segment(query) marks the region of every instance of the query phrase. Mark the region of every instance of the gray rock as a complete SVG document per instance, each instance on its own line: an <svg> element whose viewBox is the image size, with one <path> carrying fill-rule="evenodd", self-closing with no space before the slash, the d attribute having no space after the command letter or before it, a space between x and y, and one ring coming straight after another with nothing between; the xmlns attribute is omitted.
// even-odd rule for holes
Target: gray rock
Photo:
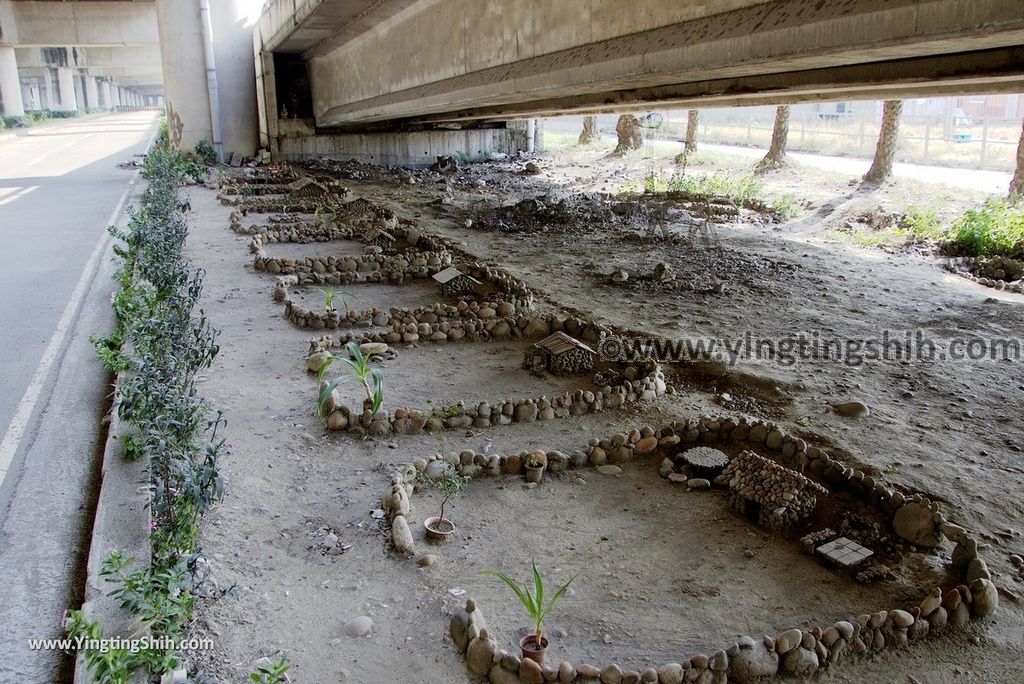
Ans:
<svg viewBox="0 0 1024 684"><path fill-rule="evenodd" d="M791 651L801 644L803 635L800 629L793 628L778 635L775 640L775 649L778 654L785 654Z"/></svg>
<svg viewBox="0 0 1024 684"><path fill-rule="evenodd" d="M495 642L489 638L488 632L486 628L480 631L479 636L470 641L466 653L466 664L471 673L475 675L480 676L487 674L491 667L496 648Z"/></svg>
<svg viewBox="0 0 1024 684"><path fill-rule="evenodd" d="M620 474L624 471L618 466L616 465L601 465L596 468L597 472L604 475L613 475Z"/></svg>
<svg viewBox="0 0 1024 684"><path fill-rule="evenodd" d="M737 653L729 655L729 680L742 683L753 682L763 677L775 676L779 666L779 655L773 650L769 650L762 641L749 640L740 643Z"/></svg>
<svg viewBox="0 0 1024 684"><path fill-rule="evenodd" d="M968 584L975 580L980 579L991 580L991 575L988 569L986 561L980 557L976 557L969 562L966 573L966 580Z"/></svg>
<svg viewBox="0 0 1024 684"><path fill-rule="evenodd" d="M697 491L710 489L711 485L709 480L702 478L692 478L686 481L688 489L699 490Z"/></svg>
<svg viewBox="0 0 1024 684"><path fill-rule="evenodd" d="M973 600L970 607L971 613L975 618L983 618L992 614L998 608L999 602L997 587L989 579L976 579L970 583Z"/></svg>
<svg viewBox="0 0 1024 684"><path fill-rule="evenodd" d="M381 342L367 342L359 345L360 351L365 355L381 355L388 351L388 344Z"/></svg>
<svg viewBox="0 0 1024 684"><path fill-rule="evenodd" d="M782 657L781 666L781 670L786 673L794 675L798 677L807 678L813 676L819 667L819 659L816 652L802 647L799 647L789 652Z"/></svg>
<svg viewBox="0 0 1024 684"><path fill-rule="evenodd" d="M835 411L841 416L853 418L858 418L870 415L870 410L867 405L859 401L849 401L834 406Z"/></svg>
<svg viewBox="0 0 1024 684"><path fill-rule="evenodd" d="M442 478L448 473L452 472L454 468L452 464L440 459L436 459L429 462L424 470L424 477L430 480L436 480Z"/></svg>
<svg viewBox="0 0 1024 684"><path fill-rule="evenodd" d="M916 545L929 548L935 547L941 542L933 512L928 506L916 502L906 504L898 510L893 519L893 528L900 537Z"/></svg>
<svg viewBox="0 0 1024 684"><path fill-rule="evenodd" d="M324 351L311 353L307 358L307 369L315 373L319 372L322 366L330 360L333 356L330 352Z"/></svg>
<svg viewBox="0 0 1024 684"><path fill-rule="evenodd" d="M684 675L682 665L678 663L668 663L658 668L657 671L659 684L682 684Z"/></svg>
<svg viewBox="0 0 1024 684"><path fill-rule="evenodd" d="M406 519L403 515L397 515L392 522L392 541L395 548L396 552L411 555L415 553L415 548L412 534Z"/></svg>
<svg viewBox="0 0 1024 684"><path fill-rule="evenodd" d="M373 622L371 618L367 616L360 616L350 619L344 626L344 631L347 636L357 638L367 636L371 631L373 626Z"/></svg>

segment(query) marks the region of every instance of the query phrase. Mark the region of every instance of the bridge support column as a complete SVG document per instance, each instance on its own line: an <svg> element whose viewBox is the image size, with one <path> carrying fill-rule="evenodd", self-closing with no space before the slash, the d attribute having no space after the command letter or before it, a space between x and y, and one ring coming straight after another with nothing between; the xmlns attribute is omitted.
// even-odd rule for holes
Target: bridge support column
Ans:
<svg viewBox="0 0 1024 684"><path fill-rule="evenodd" d="M14 48L10 46L0 46L0 97L2 97L2 114L9 116L24 116L24 109L21 86L18 74Z"/></svg>
<svg viewBox="0 0 1024 684"><path fill-rule="evenodd" d="M59 111L74 111L78 109L76 95L74 70L68 67L58 67L58 101L55 107L50 108Z"/></svg>
<svg viewBox="0 0 1024 684"><path fill-rule="evenodd" d="M156 0L169 131L172 144L183 151L191 151L201 139L212 142L220 157L225 160L235 151L248 156L256 151L258 133L255 94L255 73L252 43L252 25L248 17L248 3L244 0Z"/></svg>
<svg viewBox="0 0 1024 684"><path fill-rule="evenodd" d="M110 81L104 80L99 82L99 99L103 108L107 109L111 109L113 105L112 100Z"/></svg>
<svg viewBox="0 0 1024 684"><path fill-rule="evenodd" d="M85 78L86 105L89 108L97 109L101 106L99 98L99 88L96 77L87 75Z"/></svg>
<svg viewBox="0 0 1024 684"><path fill-rule="evenodd" d="M78 72L73 70L72 72L76 106L72 108L83 111L87 108L85 93L85 89L83 83L83 77Z"/></svg>

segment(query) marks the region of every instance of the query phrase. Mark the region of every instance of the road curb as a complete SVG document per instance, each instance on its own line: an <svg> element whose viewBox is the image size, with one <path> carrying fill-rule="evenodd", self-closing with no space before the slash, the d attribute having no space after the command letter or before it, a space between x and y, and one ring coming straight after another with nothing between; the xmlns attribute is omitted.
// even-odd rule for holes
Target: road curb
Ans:
<svg viewBox="0 0 1024 684"><path fill-rule="evenodd" d="M124 457L123 438L132 432L117 415L117 389L127 378L121 373L112 384L115 398L109 414L110 419L101 466L101 480L89 550L82 613L87 620L101 622L105 637L138 638L147 634L135 617L122 608L117 600L107 594L110 588L100 574L101 565L111 552L117 550L135 559L133 566L146 568L151 564L149 492L144 459L129 461ZM85 662L84 655L80 652L75 658L74 684L90 684L93 680ZM138 671L131 681L140 683L147 681L144 673Z"/></svg>

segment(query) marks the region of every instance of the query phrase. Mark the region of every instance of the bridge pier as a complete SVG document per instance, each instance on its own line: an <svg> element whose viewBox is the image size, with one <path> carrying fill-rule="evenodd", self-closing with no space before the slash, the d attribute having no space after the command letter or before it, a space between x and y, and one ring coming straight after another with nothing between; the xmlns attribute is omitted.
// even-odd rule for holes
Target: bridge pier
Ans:
<svg viewBox="0 0 1024 684"><path fill-rule="evenodd" d="M255 153L258 133L256 124L255 89L251 27L246 18L246 4L241 0L157 0L156 4L161 50L167 114L172 143L180 149L191 152L200 140L212 142L221 160L226 161L236 152L248 157Z"/></svg>
<svg viewBox="0 0 1024 684"><path fill-rule="evenodd" d="M2 113L7 116L21 116L25 113L14 48L10 46L0 46L0 97L2 97Z"/></svg>

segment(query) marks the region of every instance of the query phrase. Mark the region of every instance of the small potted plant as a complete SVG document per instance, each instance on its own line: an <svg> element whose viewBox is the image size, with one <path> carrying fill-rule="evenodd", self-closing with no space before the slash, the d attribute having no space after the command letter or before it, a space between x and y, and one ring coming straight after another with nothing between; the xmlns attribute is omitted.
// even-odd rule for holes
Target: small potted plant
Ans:
<svg viewBox="0 0 1024 684"><path fill-rule="evenodd" d="M434 483L442 498L439 515L427 518L423 524L428 538L433 540L444 541L454 532L455 526L453 522L445 518L445 507L449 499L463 490L469 481L470 477L459 475L453 467L446 469L444 474L438 479Z"/></svg>
<svg viewBox="0 0 1024 684"><path fill-rule="evenodd" d="M545 458L542 452L531 452L525 462L525 478L527 482L540 483L546 466Z"/></svg>
<svg viewBox="0 0 1024 684"><path fill-rule="evenodd" d="M535 562L532 563L533 585L533 593L525 582L521 587L506 574L495 570L487 570L483 573L496 577L508 585L517 597L534 624L534 632L522 638L520 644L523 658L531 659L539 665L543 665L545 653L549 642L543 631L544 620L575 578L571 578L554 593L549 600L545 603L544 583Z"/></svg>

